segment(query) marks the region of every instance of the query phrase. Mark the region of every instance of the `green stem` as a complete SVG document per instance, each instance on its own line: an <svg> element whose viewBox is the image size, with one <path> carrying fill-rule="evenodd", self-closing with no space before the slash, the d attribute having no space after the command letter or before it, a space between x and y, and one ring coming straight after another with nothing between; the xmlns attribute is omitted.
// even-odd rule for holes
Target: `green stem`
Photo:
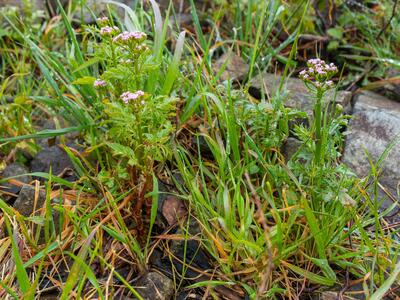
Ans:
<svg viewBox="0 0 400 300"><path fill-rule="evenodd" d="M135 58L134 69L135 67L135 73L134 75L136 86L135 88L138 89L140 88L139 83L140 83L139 80L139 75L138 77L139 71L139 67L137 62Z"/></svg>
<svg viewBox="0 0 400 300"><path fill-rule="evenodd" d="M109 42L111 46L112 62L113 66L116 66L117 65L116 56L114 42L113 44L112 39L110 39Z"/></svg>
<svg viewBox="0 0 400 300"><path fill-rule="evenodd" d="M315 153L314 162L317 166L320 164L322 147L322 116L322 101L323 93L320 89L317 92L317 99L314 110L315 128L315 142L316 146Z"/></svg>
<svg viewBox="0 0 400 300"><path fill-rule="evenodd" d="M137 126L139 142L138 156L139 166L143 166L143 154L142 150L143 142L143 134L141 124L141 120L140 111L138 111L136 112L137 122Z"/></svg>

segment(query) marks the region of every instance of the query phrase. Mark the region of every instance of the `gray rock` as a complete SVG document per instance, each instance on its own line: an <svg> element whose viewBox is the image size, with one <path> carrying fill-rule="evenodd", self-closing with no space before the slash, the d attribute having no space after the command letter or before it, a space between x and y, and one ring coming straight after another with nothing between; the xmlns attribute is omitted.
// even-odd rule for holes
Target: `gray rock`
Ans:
<svg viewBox="0 0 400 300"><path fill-rule="evenodd" d="M0 0L0 8L2 8L8 6L12 7L10 6L21 8L23 8L24 4L22 0ZM36 10L38 9L43 10L45 7L45 1L43 0L30 0L29 2L32 6L32 8Z"/></svg>
<svg viewBox="0 0 400 300"><path fill-rule="evenodd" d="M43 121L41 120L35 124L35 129L38 131L50 130L54 130L57 129L56 123L55 123L54 119L50 118L51 119L46 119ZM36 140L37 144L42 148L47 148L60 143L60 135L55 137L39 139ZM67 142L72 142L78 138L80 133L78 132L70 132L63 135L63 136ZM59 118L58 122L61 128L65 128L71 126L64 120Z"/></svg>
<svg viewBox="0 0 400 300"><path fill-rule="evenodd" d="M197 136L193 136L192 139L192 147L196 152L199 148L202 157L209 159L213 159L215 157L214 156L211 149L208 144L205 137L203 135L199 135Z"/></svg>
<svg viewBox="0 0 400 300"><path fill-rule="evenodd" d="M325 291L327 292L323 292L314 299L325 300L335 300L339 299L346 300L353 300L356 299L349 296L343 295L342 295L341 299L339 296L339 292L333 291Z"/></svg>
<svg viewBox="0 0 400 300"><path fill-rule="evenodd" d="M343 291L344 284L343 282L342 284L338 284L333 287L332 290L328 291L316 291L311 295L311 299L318 300L335 300L339 299L346 300L362 300L367 299L367 297L364 292L363 285L362 283L358 283L350 285L345 291L341 293L342 289Z"/></svg>
<svg viewBox="0 0 400 300"><path fill-rule="evenodd" d="M43 207L45 206L46 198L46 194L42 189L36 194L36 190L33 186L27 185L23 185L17 199L14 203L13 207L22 215L26 217L32 216L32 215L36 216L43 215ZM55 232L57 235L60 231L60 214L56 211L52 210L52 216ZM40 244L46 243L45 235L45 231L44 226L40 226L40 231L37 242ZM33 232L37 232L39 225L34 224L33 228ZM55 203L60 201L57 199L52 199L50 203Z"/></svg>
<svg viewBox="0 0 400 300"><path fill-rule="evenodd" d="M314 101L311 94L308 91L302 80L295 78L287 78L282 90L288 92L285 96L284 102L287 107L295 108L307 112L308 116L312 116L313 112ZM258 97L264 93L270 97L274 95L278 89L281 76L269 73L265 73L257 76L251 80L250 85L254 93L259 93ZM351 93L346 91L338 91L335 98L335 90L327 91L325 98L326 102L332 102L334 101L342 106L344 113L349 113L351 110Z"/></svg>
<svg viewBox="0 0 400 300"><path fill-rule="evenodd" d="M371 169L368 158L364 151L364 148L370 155L374 163L376 163L389 145L400 133L400 103L391 101L384 97L370 92L364 92L355 97L355 101L353 113L353 118L350 120L343 160L346 164L354 170L356 174L362 177L367 176ZM380 181L393 195L397 195L397 189L400 183L400 145L396 144L382 164Z"/></svg>
<svg viewBox="0 0 400 300"><path fill-rule="evenodd" d="M17 180L24 183L28 183L32 180L31 176L27 175L25 175L24 174L30 173L28 168L25 166L18 163L12 163L6 167L1 175L2 178L7 178L22 175L24 176L19 177L15 179ZM10 183L6 182L7 183L2 183L1 186L0 191L1 191L5 192L4 197L6 201L12 199L11 195L7 195L10 194L14 194L14 195L18 194L21 189L21 187L14 185Z"/></svg>
<svg viewBox="0 0 400 300"><path fill-rule="evenodd" d="M173 254L181 260L199 269L204 270L211 268L210 261L206 253L203 249L201 245L197 240L191 239L178 239L176 240L172 240L170 245L170 249ZM201 229L199 224L197 220L193 218L190 218L177 229L176 234L182 237L201 236ZM191 277L194 278L198 276L197 272L192 272L187 269L186 277L189 278ZM178 263L175 262L175 267L179 269Z"/></svg>
<svg viewBox="0 0 400 300"><path fill-rule="evenodd" d="M174 284L172 280L164 275L157 272L148 272L145 276L141 278L137 284L136 291L141 295L143 299L148 300L168 300L173 298L174 292Z"/></svg>
<svg viewBox="0 0 400 300"><path fill-rule="evenodd" d="M29 185L23 185L19 194L13 206L18 212L24 216L29 216L43 207L45 202L46 196L45 192L41 190L39 192L36 200L35 198L36 192L35 188Z"/></svg>
<svg viewBox="0 0 400 300"><path fill-rule="evenodd" d="M299 140L295 138L291 137L289 137L285 142L282 148L282 153L285 158L286 161L290 160L294 154L298 151L302 144L303 143Z"/></svg>
<svg viewBox="0 0 400 300"><path fill-rule="evenodd" d="M227 52L220 57L213 65L213 68L216 73L223 67L226 67L220 77L221 80L226 80L231 79L234 81L238 81L243 80L249 71L249 67L244 61L241 57L231 52Z"/></svg>
<svg viewBox="0 0 400 300"><path fill-rule="evenodd" d="M47 148L37 154L31 162L31 172L42 172L49 173L51 168L53 174L58 176L61 175L65 180L73 181L77 178L73 171L74 169L73 165L67 153L58 146L54 146Z"/></svg>

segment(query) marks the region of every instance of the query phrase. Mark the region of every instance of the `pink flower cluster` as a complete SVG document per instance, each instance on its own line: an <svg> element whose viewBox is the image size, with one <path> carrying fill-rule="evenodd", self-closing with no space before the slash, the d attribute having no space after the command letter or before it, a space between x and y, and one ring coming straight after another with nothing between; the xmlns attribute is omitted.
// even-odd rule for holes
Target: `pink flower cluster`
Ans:
<svg viewBox="0 0 400 300"><path fill-rule="evenodd" d="M125 31L117 35L113 40L113 42L129 43L129 42L133 41L137 42L138 41L140 42L144 40L148 36L144 33L139 31L128 32L130 31Z"/></svg>
<svg viewBox="0 0 400 300"><path fill-rule="evenodd" d="M103 36L110 36L119 32L119 28L115 26L111 27L107 26L100 28L100 34Z"/></svg>
<svg viewBox="0 0 400 300"><path fill-rule="evenodd" d="M139 90L133 93L128 91L123 93L120 97L125 104L128 104L130 100L131 101L134 101L139 99L145 95L145 94L143 91ZM142 106L144 103L143 99L141 102Z"/></svg>
<svg viewBox="0 0 400 300"><path fill-rule="evenodd" d="M93 86L96 88L99 88L107 86L107 82L103 80L99 79L96 79L94 82Z"/></svg>
<svg viewBox="0 0 400 300"><path fill-rule="evenodd" d="M99 17L101 18L97 18L97 22L102 25L104 25L108 24L109 20L108 17Z"/></svg>
<svg viewBox="0 0 400 300"><path fill-rule="evenodd" d="M328 80L331 78L338 72L338 68L332 63L328 64L325 61L318 58L308 60L307 65L308 68L303 70L299 73L299 77L306 82L311 82L316 88L325 87L330 88L334 86L333 80Z"/></svg>

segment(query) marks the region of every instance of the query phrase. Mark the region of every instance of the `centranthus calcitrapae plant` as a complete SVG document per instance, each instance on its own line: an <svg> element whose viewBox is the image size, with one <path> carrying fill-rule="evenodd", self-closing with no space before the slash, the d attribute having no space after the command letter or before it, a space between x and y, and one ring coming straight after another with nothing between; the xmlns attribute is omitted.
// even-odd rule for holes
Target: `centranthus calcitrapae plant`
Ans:
<svg viewBox="0 0 400 300"><path fill-rule="evenodd" d="M322 105L324 96L328 90L334 87L334 82L330 79L338 73L338 68L333 63L329 64L322 60L317 58L308 60L307 64L307 68L300 72L300 77L304 82L308 89L315 95L314 114L314 124L313 128L314 132L315 150L314 161L315 165L319 165L321 160L322 147L323 143L322 129L323 125L324 113Z"/></svg>
<svg viewBox="0 0 400 300"><path fill-rule="evenodd" d="M98 94L97 109L101 111L101 127L106 129L102 140L109 149L113 157L107 157L109 166L101 170L99 178L113 191L126 189L126 183L131 183L136 189L137 199L135 212L139 215L142 210L145 194L151 190L152 175L154 167L170 158L172 153L168 144L174 127L171 121L175 111L176 98L161 93L162 86L154 86L152 90L146 89L146 82L155 68L161 68L155 62L150 48L151 44L147 39L147 35L140 31L122 31L107 18L98 19L99 27L92 28L94 34L100 37L100 42L95 45L95 57L103 64L98 78L92 83ZM138 216L138 220L142 219Z"/></svg>

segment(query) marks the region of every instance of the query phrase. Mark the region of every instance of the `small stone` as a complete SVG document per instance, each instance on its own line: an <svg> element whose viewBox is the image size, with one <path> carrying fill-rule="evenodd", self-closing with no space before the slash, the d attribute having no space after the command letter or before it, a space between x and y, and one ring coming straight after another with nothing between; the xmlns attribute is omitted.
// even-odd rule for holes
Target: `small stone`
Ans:
<svg viewBox="0 0 400 300"><path fill-rule="evenodd" d="M184 238L185 236L190 237L201 236L201 229L199 224L194 218L190 218L187 222L177 229L176 234L182 237L183 239L173 240L171 242L170 248L173 254L181 260L186 260L186 263L190 264L189 263L197 268L204 270L211 268L210 261L206 253L202 248L201 244L196 239L191 239L185 240ZM192 276L194 277L199 275L188 271L187 276L188 278ZM179 269L179 264L175 264L176 268Z"/></svg>
<svg viewBox="0 0 400 300"><path fill-rule="evenodd" d="M15 202L13 206L15 210L16 210L22 215L27 217L31 215L43 207L46 199L46 195L44 191L40 190L38 194L37 199L35 199L36 192L35 188L29 185L23 185Z"/></svg>
<svg viewBox="0 0 400 300"><path fill-rule="evenodd" d="M136 286L136 290L141 296L145 300L169 300L173 298L174 292L174 284L172 280L166 276L157 272L149 272L143 277L139 280Z"/></svg>
<svg viewBox="0 0 400 300"><path fill-rule="evenodd" d="M42 172L49 173L51 169L53 175L60 176L61 174L63 178L69 181L73 181L77 179L77 178L74 172L74 167L67 153L58 146L53 146L45 149L43 151L39 152L31 162L31 172ZM43 181L42 179L39 180Z"/></svg>
<svg viewBox="0 0 400 300"><path fill-rule="evenodd" d="M19 212L22 216L28 217L33 215L36 216L44 216L44 208L46 200L46 194L43 190L39 190L37 194L35 187L28 185L23 185L19 193L18 197L14 203L13 208ZM60 214L56 211L52 209L52 217L54 224L54 229L56 233L60 233ZM42 244L46 242L45 235L45 229L43 225L40 229L40 234L37 240L38 244ZM36 232L39 225L34 224L33 228L33 232ZM59 202L59 199L52 199L51 202L54 203Z"/></svg>
<svg viewBox="0 0 400 300"><path fill-rule="evenodd" d="M208 159L212 159L215 157L214 156L211 149L208 144L205 137L203 135L199 135L197 136L193 136L192 139L192 146L193 150L197 151L199 148L202 157Z"/></svg>
<svg viewBox="0 0 400 300"><path fill-rule="evenodd" d="M400 103L392 101L384 97L374 93L368 92L363 92L355 97L353 116L349 123L343 160L358 176L363 177L367 176L371 169L370 163L365 151L367 151L375 164L379 159L389 145L396 139L400 139ZM400 158L400 145L398 142L391 150L379 169L382 169L380 180L384 187L396 197L398 188L400 183L400 170L399 166ZM389 205L389 202L384 205Z"/></svg>
<svg viewBox="0 0 400 300"><path fill-rule="evenodd" d="M234 81L238 81L243 80L249 71L249 67L244 61L241 57L231 52L223 54L213 65L214 73L218 73L221 68L225 68L223 72L219 78L223 81L230 79Z"/></svg>
<svg viewBox="0 0 400 300"><path fill-rule="evenodd" d="M322 292L319 297L320 300L335 300L339 299L339 296L338 297L339 292L329 291L325 292ZM340 299L345 300L349 300L354 299L354 298L343 295Z"/></svg>
<svg viewBox="0 0 400 300"><path fill-rule="evenodd" d="M298 151L302 144L303 143L299 140L295 138L291 137L289 137L285 142L282 148L282 153L285 158L286 161L290 160L294 154Z"/></svg>
<svg viewBox="0 0 400 300"><path fill-rule="evenodd" d="M24 183L28 183L32 180L31 176L28 175L23 175L29 173L29 169L25 166L18 163L12 163L7 166L4 170L1 175L2 178L7 178L21 175L25 176L18 177L14 179ZM12 194L17 195L21 189L21 187L12 184L8 182L6 182L1 184L0 191L1 191L5 192L4 197L6 201L7 201L13 198L8 194Z"/></svg>
<svg viewBox="0 0 400 300"><path fill-rule="evenodd" d="M53 130L58 129L54 120L50 118L51 119L45 119L44 121L40 120L35 122L36 127L35 125L37 131L49 130ZM56 137L37 139L36 141L39 146L44 149L60 143L60 138L61 137L57 136ZM69 132L64 135L65 140L69 142L73 142L75 140L79 137L79 132ZM59 119L59 124L61 128L65 128L69 126L65 120L61 119Z"/></svg>
<svg viewBox="0 0 400 300"><path fill-rule="evenodd" d="M170 226L177 223L177 222L182 219L186 217L187 211L186 207L182 200L181 200L176 197L171 195L167 195L163 203L162 208L162 212L163 216L166 220Z"/></svg>
<svg viewBox="0 0 400 300"><path fill-rule="evenodd" d="M196 290L182 290L184 291L180 291L180 292L177 296L176 300L199 300L203 299L203 295L196 293Z"/></svg>

